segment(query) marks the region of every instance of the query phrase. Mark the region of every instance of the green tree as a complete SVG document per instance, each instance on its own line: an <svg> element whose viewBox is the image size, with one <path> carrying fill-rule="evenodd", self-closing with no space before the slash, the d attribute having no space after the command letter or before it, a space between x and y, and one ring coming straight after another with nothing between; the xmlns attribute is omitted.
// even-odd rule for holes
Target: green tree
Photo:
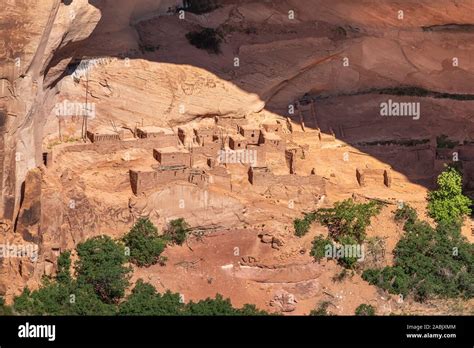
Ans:
<svg viewBox="0 0 474 348"><path fill-rule="evenodd" d="M328 247L332 248L332 244L333 245L331 240L320 235L319 234L312 242L312 248L309 255L313 256L316 261L320 261L322 259L326 257L326 251Z"/></svg>
<svg viewBox="0 0 474 348"><path fill-rule="evenodd" d="M404 205L400 207L395 211L395 215L394 217L396 221L401 221L408 222L411 224L415 222L417 220L418 216L416 210L409 205L407 204L402 204Z"/></svg>
<svg viewBox="0 0 474 348"><path fill-rule="evenodd" d="M27 288L24 289L21 295L15 298L13 307L16 312L21 314L40 315L70 315L69 307L70 295L74 286L70 272L71 259L70 258L71 253L66 251L61 253L57 261L58 270L55 278L52 279L47 277L43 278L42 285L40 288L32 292Z"/></svg>
<svg viewBox="0 0 474 348"><path fill-rule="evenodd" d="M244 304L244 305L242 308L238 309L239 313L239 315L246 316L261 316L268 315L267 311L259 310L255 305L251 304Z"/></svg>
<svg viewBox="0 0 474 348"><path fill-rule="evenodd" d="M220 47L222 40L221 36L215 29L211 28L205 28L200 31L193 31L186 34L186 38L188 39L189 43L197 48L206 50L209 54L219 54L221 51Z"/></svg>
<svg viewBox="0 0 474 348"><path fill-rule="evenodd" d="M315 219L315 214L313 213L306 213L303 219L295 219L294 222L295 235L299 237L301 237L305 235L309 230L311 225Z"/></svg>
<svg viewBox="0 0 474 348"><path fill-rule="evenodd" d="M168 291L163 294L158 293L154 287L140 279L136 284L130 295L126 299L119 307L119 315L148 315L152 316L171 315L179 315L183 313L185 306L180 300L179 294Z"/></svg>
<svg viewBox="0 0 474 348"><path fill-rule="evenodd" d="M217 295L215 299L209 299L185 304L180 301L180 295L169 291L161 294L151 285L139 280L129 295L123 300L124 291L129 285L129 273L130 269L124 266L126 260L123 246L106 236L92 238L78 245L77 250L79 260L74 264L76 279L72 278L69 269L71 264L70 259L70 252L63 252L58 259L58 272L56 278L44 278L41 286L37 290L31 291L26 287L20 296L15 297L12 309L14 314L31 315L84 315L88 316L101 315L212 315L266 315L266 311L260 311L253 305L247 304L240 308L234 308L229 299L224 299L221 295ZM0 314L8 314L11 309L0 302Z"/></svg>
<svg viewBox="0 0 474 348"><path fill-rule="evenodd" d="M1 295L0 298L0 316L8 316L13 315L13 314L12 310L10 306L6 305L6 303L3 297Z"/></svg>
<svg viewBox="0 0 474 348"><path fill-rule="evenodd" d="M406 296L412 294L416 300L421 302L434 295L441 297L451 298L461 296L465 298L474 298L474 245L467 242L460 232L460 223L441 221L435 229L425 222L419 220L411 221L411 216L404 225L405 234L396 245L394 252L394 266L385 268L381 270L371 269L364 271L363 278L370 283L385 289L392 293ZM398 216L403 215L399 211Z"/></svg>
<svg viewBox="0 0 474 348"><path fill-rule="evenodd" d="M122 239L125 244L130 250L130 261L140 267L144 266L147 267L162 261L161 253L163 252L166 247L167 242L163 237L158 234L158 230L148 218L140 218L135 224L129 232Z"/></svg>
<svg viewBox="0 0 474 348"><path fill-rule="evenodd" d="M268 314L266 312L258 310L254 305L250 305L246 304L243 308L239 309L232 306L230 299L224 299L222 295L219 294L218 293L214 299L209 298L196 302L190 301L186 306L185 315L213 316L230 316L245 315L249 316L262 315Z"/></svg>
<svg viewBox="0 0 474 348"><path fill-rule="evenodd" d="M469 208L472 203L470 199L462 194L462 176L456 168L452 167L449 167L439 175L437 180L438 190L430 192L428 195L428 211L430 216L438 222L444 221L449 222L455 222L460 220L465 215L471 214L471 209Z"/></svg>
<svg viewBox="0 0 474 348"><path fill-rule="evenodd" d="M128 259L126 258L124 246L116 242L107 236L98 236L87 240L77 246L77 251L79 258L75 266L77 281L81 284L90 284L99 297L106 303L114 303L124 296L125 289L129 286L129 274L132 268L124 266Z"/></svg>
<svg viewBox="0 0 474 348"><path fill-rule="evenodd" d="M355 315L360 316L374 316L375 314L375 308L371 305L366 304L362 304L358 306L355 311Z"/></svg>
<svg viewBox="0 0 474 348"><path fill-rule="evenodd" d="M368 225L370 225L370 219L379 213L381 208L381 204L374 201L367 203L356 204L351 198L340 202L335 203L333 208L329 208L319 209L315 214L315 219L329 228L330 235L334 240L339 241L342 236L348 236L354 238L359 242L362 242L365 238L365 232Z"/></svg>
<svg viewBox="0 0 474 348"><path fill-rule="evenodd" d="M331 303L328 301L322 301L316 309L311 310L309 315L312 316L327 316L332 314L328 311L328 308Z"/></svg>
<svg viewBox="0 0 474 348"><path fill-rule="evenodd" d="M398 267L386 267L382 270L376 269L370 269L363 271L362 278L371 284L376 285L379 287L387 290L391 293L399 295L407 296L412 289L412 281L409 276L405 273L401 267Z"/></svg>
<svg viewBox="0 0 474 348"><path fill-rule="evenodd" d="M171 240L174 244L181 245L185 242L190 230L189 226L186 221L182 218L181 218L170 221L168 226L165 232L165 236Z"/></svg>
<svg viewBox="0 0 474 348"><path fill-rule="evenodd" d="M79 284L75 282L74 287L70 292L68 304L68 315L89 316L111 316L116 314L117 309L115 304L105 302L96 294L94 287L90 284Z"/></svg>
<svg viewBox="0 0 474 348"><path fill-rule="evenodd" d="M355 254L358 243L356 239L350 236L342 236L340 239L340 246L337 247L337 251L342 249L342 257L337 258L339 264L345 268L352 269L356 268L357 263L359 259L362 255L357 255ZM348 255L347 252L352 253L352 255Z"/></svg>
<svg viewBox="0 0 474 348"><path fill-rule="evenodd" d="M69 251L63 251L58 258L57 263L57 268L58 266L56 278L58 282L65 285L70 284L72 280L70 271L71 265L71 252Z"/></svg>
<svg viewBox="0 0 474 348"><path fill-rule="evenodd" d="M21 295L15 298L13 307L15 312L25 315L66 315L70 314L68 308L70 291L69 293L69 287L58 283L52 280L44 278L42 285L38 290L31 291L27 288L24 289Z"/></svg>

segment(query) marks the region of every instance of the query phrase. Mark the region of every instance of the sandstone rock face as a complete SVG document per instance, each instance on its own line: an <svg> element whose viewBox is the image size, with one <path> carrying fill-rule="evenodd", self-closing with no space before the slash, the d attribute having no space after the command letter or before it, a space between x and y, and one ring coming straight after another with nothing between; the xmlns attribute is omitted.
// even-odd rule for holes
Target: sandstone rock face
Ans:
<svg viewBox="0 0 474 348"><path fill-rule="evenodd" d="M243 120L258 123L289 118L297 129L300 121L290 108L302 96L317 96L317 116L322 132L345 128L345 142L357 148L361 139L376 140L383 138L431 138L441 132L460 139L469 138L474 131L472 116L473 99L459 100L452 96L474 96L474 41L471 27L474 22L474 4L471 0L402 2L391 0L372 2L342 0L274 1L222 0L218 9L203 15L188 13L181 20L175 10L182 3L177 0L84 0L62 1L0 0L0 125L0 230L3 243L37 244L41 253L37 260L21 259L0 260L0 294L10 298L26 285L36 286L43 274L53 274L55 261L60 251L71 248L92 235L105 234L120 237L139 216L148 216L162 228L169 218L184 216L195 225L221 224L228 228L264 225L261 240L266 248L284 257L300 251L302 246L285 240L289 234L284 225L290 225L296 209L288 207L294 203L306 209L317 206L321 193L308 186L275 185L258 192L248 192L246 172L235 173L232 192L204 191L182 183L174 184L145 196L131 196L129 177L129 167L152 166L147 150L118 150L101 157L94 151L63 154L47 171L43 165L43 154L61 143L80 140L83 118L60 121L54 111L56 104L66 101L95 104L95 117L87 121L90 130L113 126L121 128L129 139L138 124L164 127L193 126L215 120ZM389 98L380 90L402 86L414 87L450 94L448 98L408 96L409 100L422 102L423 115L417 123L376 118L379 104ZM343 153L326 154L324 148L317 160L296 165L297 172L324 176L333 201L355 189L354 168L336 170ZM376 163L382 162L412 182L430 175L426 163L430 154L405 154L408 159L366 150ZM189 44L185 34L205 27L217 29L222 35L221 54L214 56ZM281 311L295 311L294 304L287 303L288 294L278 293L273 301ZM315 147L311 124L306 126L308 131L296 139L299 145L310 144L311 152ZM285 174L287 170L280 159L271 159L268 166ZM320 286L306 284L316 294ZM187 202L187 210L180 207L180 198ZM409 190L395 185L394 193Z"/></svg>
<svg viewBox="0 0 474 348"><path fill-rule="evenodd" d="M12 222L19 216L19 227L23 228L25 239L38 241L39 221L31 221L38 218L41 211L39 195L30 202L31 196L23 201L29 208L20 208L23 187L27 187L27 173L42 164L42 150L43 126L52 108L56 88L48 88L48 83L44 84L46 73L49 79L58 78L64 71L68 62L74 55L67 57L55 66L49 66L56 51L86 39L96 27L101 17L101 11L86 0L76 0L72 2L65 2L58 0L48 0L39 2L2 0L0 4L2 8L0 34L2 38L0 45L0 146L0 190L1 194L0 207L0 215L6 220L5 225L11 234ZM145 10L154 10L164 6L163 2L153 4L149 1L143 1L125 9L121 25L125 25L133 15L139 15ZM36 231L33 235L30 226L35 226ZM2 282L7 281L6 277L2 277ZM12 277L8 282L15 283Z"/></svg>

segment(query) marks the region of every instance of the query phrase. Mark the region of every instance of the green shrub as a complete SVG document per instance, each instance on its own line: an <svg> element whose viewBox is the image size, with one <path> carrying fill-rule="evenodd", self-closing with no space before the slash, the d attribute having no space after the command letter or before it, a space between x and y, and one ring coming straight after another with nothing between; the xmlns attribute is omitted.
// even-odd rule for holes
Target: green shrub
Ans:
<svg viewBox="0 0 474 348"><path fill-rule="evenodd" d="M328 308L331 303L327 301L322 301L316 309L312 310L311 311L309 315L312 316L325 316L332 315L328 312Z"/></svg>
<svg viewBox="0 0 474 348"><path fill-rule="evenodd" d="M436 229L432 228L428 223L417 220L413 223L404 225L405 234L397 244L394 253L394 267L386 267L382 270L370 269L363 272L363 278L370 283L385 289L394 294L401 294L405 296L412 294L417 301L423 301L430 297L435 296L447 298L459 297L470 298L474 297L474 245L467 242L460 232L460 224L443 221L439 223Z"/></svg>
<svg viewBox="0 0 474 348"><path fill-rule="evenodd" d="M305 215L304 220L296 219L294 223L296 235L304 235L307 231L311 223L315 220L327 226L329 230L330 237L340 244L335 247L330 239L319 236L314 239L312 248L310 254L318 261L325 257L337 259L338 263L342 266L349 269L354 269L359 259L362 255L347 255L345 251L357 251L357 246L361 244L365 238L365 232L371 218L380 212L381 206L378 202L373 201L363 204L357 204L351 198L340 202L335 203L333 208L320 209L315 212ZM326 253L329 246L331 247L330 254ZM334 251L337 254L333 255Z"/></svg>
<svg viewBox="0 0 474 348"><path fill-rule="evenodd" d="M312 243L312 248L309 255L313 256L316 261L319 261L324 258L333 259L337 260L338 264L348 269L354 269L361 255L346 255L346 250L347 252L350 247L351 251L356 251L356 249L351 247L357 245L357 241L351 237L345 236L341 237L340 244L334 244L329 238L325 238L321 236L317 236Z"/></svg>
<svg viewBox="0 0 474 348"><path fill-rule="evenodd" d="M407 221L414 222L417 220L418 216L416 210L407 204L404 204L402 207L398 208L395 212L395 217L394 217L396 221Z"/></svg>
<svg viewBox="0 0 474 348"><path fill-rule="evenodd" d="M13 314L12 310L10 306L6 305L4 298L1 295L0 297L0 316L8 316L13 315Z"/></svg>
<svg viewBox="0 0 474 348"><path fill-rule="evenodd" d="M103 301L96 292L94 286L90 284L80 284L76 282L70 292L75 296L73 304L70 298L67 308L67 315L90 316L109 316L116 315L117 311L116 305L112 303L108 303Z"/></svg>
<svg viewBox="0 0 474 348"><path fill-rule="evenodd" d="M362 304L358 306L355 311L355 315L360 316L374 316L375 314L375 308L371 305L366 304Z"/></svg>
<svg viewBox="0 0 474 348"><path fill-rule="evenodd" d="M189 43L199 49L203 49L212 54L220 54L220 45L222 40L219 34L215 29L209 28L205 28L200 31L193 31L186 34L186 38L188 39Z"/></svg>
<svg viewBox="0 0 474 348"><path fill-rule="evenodd" d="M461 220L463 216L471 214L471 209L469 208L472 203L470 199L462 194L462 176L458 170L453 167L448 167L445 171L440 174L437 179L438 189L429 193L428 196L428 211L430 216L438 222L445 221L455 223Z"/></svg>
<svg viewBox="0 0 474 348"><path fill-rule="evenodd" d="M158 293L152 285L145 283L140 278L131 293L124 302L119 305L119 315L148 315L152 316L171 315L178 315L182 313L184 309L184 304L181 303L179 294L168 291L163 294Z"/></svg>
<svg viewBox="0 0 474 348"><path fill-rule="evenodd" d="M386 267L381 270L370 269L363 271L362 278L367 281L371 284L387 290L391 293L394 294L406 296L408 295L412 288L412 282L410 278L404 271L401 267Z"/></svg>
<svg viewBox="0 0 474 348"><path fill-rule="evenodd" d="M56 277L59 283L64 284L66 285L71 283L72 280L70 271L71 263L71 255L70 251L63 251L58 258L57 262L57 266L58 268Z"/></svg>
<svg viewBox="0 0 474 348"><path fill-rule="evenodd" d="M295 219L294 222L295 235L299 237L301 237L305 235L309 230L312 223L315 219L315 214L313 213L309 213L305 215L303 219Z"/></svg>
<svg viewBox="0 0 474 348"><path fill-rule="evenodd" d="M170 221L167 228L165 232L165 236L171 240L174 244L181 245L185 242L190 231L190 228L186 221L182 218L181 218Z"/></svg>
<svg viewBox="0 0 474 348"><path fill-rule="evenodd" d="M70 252L63 252L58 260L58 274L54 279L45 278L38 290L31 291L26 287L20 296L15 297L12 309L4 305L3 299L0 297L0 314L12 313L26 315L76 315L89 316L102 315L106 316L117 315L248 315L267 315L265 311L258 310L254 305L247 304L240 308L234 308L229 299L224 299L221 295L217 295L215 299L209 299L183 304L179 294L168 291L163 294L158 293L153 286L139 279L130 294L124 299L124 291L128 284L128 277L129 269L123 265L126 261L123 246L106 236L92 238L77 246L79 259L75 264L75 273L78 279L73 279L69 273L70 259Z"/></svg>
<svg viewBox="0 0 474 348"><path fill-rule="evenodd" d="M186 308L186 315L213 316L218 315L231 316L240 314L238 309L233 308L231 303L229 299L225 299L220 295L218 294L215 299L208 298L204 300L197 302L190 301Z"/></svg>
<svg viewBox="0 0 474 348"><path fill-rule="evenodd" d="M129 232L122 239L125 244L130 250L130 261L140 267L144 266L147 267L161 261L162 259L160 255L165 250L167 242L163 237L158 234L158 230L148 218L140 218L135 224Z"/></svg>
<svg viewBox="0 0 474 348"><path fill-rule="evenodd" d="M15 298L13 308L16 313L26 315L115 315L115 310L114 306L103 302L96 293L91 284L80 284L71 277L70 270L71 261L69 251L64 251L58 259L58 271L55 279L44 278L40 288L32 292L26 287L21 294Z"/></svg>
<svg viewBox="0 0 474 348"><path fill-rule="evenodd" d="M311 223L307 220L303 218L304 219L300 219L298 218L294 220L294 224L295 234L296 236L301 237L305 235L308 232L311 225Z"/></svg>
<svg viewBox="0 0 474 348"><path fill-rule="evenodd" d="M322 259L326 257L326 251L329 246L332 247L332 242L331 240L320 235L319 234L312 242L312 248L309 255L313 256L316 261L320 261Z"/></svg>
<svg viewBox="0 0 474 348"><path fill-rule="evenodd" d="M258 310L254 305L245 304L242 308L233 308L230 299L225 299L218 293L214 299L208 298L195 303L192 301L187 305L186 310L186 315L223 316L240 316L242 315L253 316L268 315L265 311Z"/></svg>
<svg viewBox="0 0 474 348"><path fill-rule="evenodd" d="M348 269L354 269L359 259L362 255L354 255L350 256L346 254L345 250L347 250L346 246L350 247L353 254L356 250L356 249L352 247L358 245L357 240L350 236L344 236L340 238L340 243L341 245L336 248L336 253L337 251L342 249L344 251L343 255L344 256L340 258L338 257L337 259L339 264L344 267Z"/></svg>
<svg viewBox="0 0 474 348"><path fill-rule="evenodd" d="M77 281L82 284L91 284L98 296L106 303L114 303L123 297L125 290L129 284L129 275L131 268L125 266L127 259L124 246L116 242L107 236L97 236L77 245L77 253L79 258L75 266Z"/></svg>
<svg viewBox="0 0 474 348"><path fill-rule="evenodd" d="M340 202L335 203L334 208L320 209L315 213L315 219L329 228L330 235L334 240L339 241L344 236L352 237L360 243L365 239L365 231L370 222L371 217L377 215L380 211L381 207L380 203L373 201L363 204L357 204L351 198Z"/></svg>
<svg viewBox="0 0 474 348"><path fill-rule="evenodd" d="M437 136L436 140L437 144L437 148L447 148L451 149L459 145L459 142L450 140L447 135L439 135L441 136Z"/></svg>
<svg viewBox="0 0 474 348"><path fill-rule="evenodd" d="M349 274L348 270L344 268L342 271L332 277L332 281L337 282L342 282Z"/></svg>
<svg viewBox="0 0 474 348"><path fill-rule="evenodd" d="M45 280L40 288L32 292L26 287L21 294L15 298L13 307L16 312L23 315L65 315L69 314L68 308L69 300L69 288L49 280Z"/></svg>

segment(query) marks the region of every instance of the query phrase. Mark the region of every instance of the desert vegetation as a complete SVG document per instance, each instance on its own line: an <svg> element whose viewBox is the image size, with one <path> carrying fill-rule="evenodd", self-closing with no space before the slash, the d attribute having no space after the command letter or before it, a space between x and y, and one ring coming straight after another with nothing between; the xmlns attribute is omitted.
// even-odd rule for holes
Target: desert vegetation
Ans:
<svg viewBox="0 0 474 348"><path fill-rule="evenodd" d="M371 316L375 315L375 308L371 305L366 304L362 304L358 306L355 311L355 315L360 316Z"/></svg>
<svg viewBox="0 0 474 348"><path fill-rule="evenodd" d="M157 292L155 288L142 280L138 280L128 296L124 294L130 286L130 276L131 268L127 265L128 259L125 252L125 246L119 241L115 241L105 236L99 236L87 240L77 246L78 259L74 265L74 274L71 273L71 252L63 252L58 259L58 270L56 276L51 278L44 278L41 286L37 290L31 291L26 287L22 294L16 297L12 306L7 306L1 301L0 306L1 314L40 315L263 315L267 313L259 310L253 305L246 305L241 308L234 308L229 300L218 294L215 298L209 298L200 301L184 303L180 294L168 291L162 294ZM143 238L144 230L155 238L155 231L146 220L141 220L132 228L133 232L127 240L134 240L136 235L140 236L139 241ZM144 262L149 262L152 258L146 257ZM132 245L141 245L135 241Z"/></svg>
<svg viewBox="0 0 474 348"><path fill-rule="evenodd" d="M191 45L195 46L196 48L205 50L211 54L219 54L221 50L220 51L220 46L222 39L219 33L215 29L209 28L205 28L197 31L192 31L186 34L186 37Z"/></svg>
<svg viewBox="0 0 474 348"><path fill-rule="evenodd" d="M415 210L408 205L404 205L395 212L394 218L403 224L404 235L397 244L394 253L395 257L393 266L380 269L366 269L362 277L370 283L378 286L394 294L399 294L404 296L413 295L415 300L422 302L431 297L453 298L457 297L470 298L474 297L474 245L468 242L461 234L461 220L463 216L470 213L469 207L469 198L462 196L462 176L453 168L448 168L438 178L439 189L429 194L428 212L437 222L437 226L433 227L425 221L420 220Z"/></svg>
<svg viewBox="0 0 474 348"><path fill-rule="evenodd" d="M311 311L309 315L312 316L325 316L332 315L328 309L331 304L329 301L321 301L316 308L312 310Z"/></svg>
<svg viewBox="0 0 474 348"><path fill-rule="evenodd" d="M469 208L472 202L469 198L463 195L462 190L462 174L453 166L447 168L444 172L439 175L437 181L438 189L429 193L428 198L428 211L430 216L436 221L456 224L459 223L463 216L471 214L471 209Z"/></svg>
<svg viewBox="0 0 474 348"><path fill-rule="evenodd" d="M371 218L380 212L381 206L380 202L371 201L367 203L356 203L352 199L348 199L341 202L336 202L332 208L323 208L313 212L305 214L304 219L294 219L295 236L302 236L306 234L311 226L312 222L316 221L328 227L329 233L329 237L318 236L313 240L310 254L315 260L319 261L326 257L338 259L338 263L345 267L351 269L356 267L357 257L345 255L343 251L345 246L354 246L359 245L364 242L366 236L365 232ZM329 248L332 252L332 257L328 256L327 251ZM340 253L341 257L336 256Z"/></svg>
<svg viewBox="0 0 474 348"><path fill-rule="evenodd" d="M141 218L137 222L127 234L122 239L124 243L129 249L130 261L138 266L150 266L157 263L164 263L167 259L160 255L165 249L168 242L166 238L158 234L158 230L149 219Z"/></svg>

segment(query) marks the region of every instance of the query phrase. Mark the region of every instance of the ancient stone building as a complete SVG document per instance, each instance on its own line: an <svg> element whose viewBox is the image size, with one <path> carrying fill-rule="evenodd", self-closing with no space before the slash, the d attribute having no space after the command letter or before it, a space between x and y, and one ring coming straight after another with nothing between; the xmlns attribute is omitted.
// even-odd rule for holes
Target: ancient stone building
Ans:
<svg viewBox="0 0 474 348"><path fill-rule="evenodd" d="M91 142L95 143L99 142L112 141L118 141L122 140L124 136L124 132L122 131L117 131L111 128L110 129L105 127L94 131L87 131L87 137Z"/></svg>
<svg viewBox="0 0 474 348"><path fill-rule="evenodd" d="M265 132L261 132L259 144L266 147L267 151L281 151L285 150L286 144L285 140L281 138L278 134L274 133Z"/></svg>
<svg viewBox="0 0 474 348"><path fill-rule="evenodd" d="M253 185L260 186L267 185L271 185L273 182L274 176L270 169L267 167L250 167L249 170L248 174L249 182Z"/></svg>
<svg viewBox="0 0 474 348"><path fill-rule="evenodd" d="M157 171L142 171L130 170L129 173L131 186L132 190L135 195L145 192L154 188L156 184L156 179Z"/></svg>
<svg viewBox="0 0 474 348"><path fill-rule="evenodd" d="M215 121L216 125L225 128L231 128L236 129L240 126L244 125L248 123L248 120L244 118L221 117L219 117L215 116Z"/></svg>
<svg viewBox="0 0 474 348"><path fill-rule="evenodd" d="M229 147L233 150L238 150L245 149L247 145L247 141L246 138L239 134L237 134L229 137Z"/></svg>
<svg viewBox="0 0 474 348"><path fill-rule="evenodd" d="M156 179L156 183L159 185L164 185L172 182L179 181L188 181L189 169L186 165L170 165L168 166L161 166L156 169L157 174Z"/></svg>
<svg viewBox="0 0 474 348"><path fill-rule="evenodd" d="M283 129L282 124L278 121L275 123L267 123L262 125L265 131L265 132L272 133L282 136L283 136Z"/></svg>
<svg viewBox="0 0 474 348"><path fill-rule="evenodd" d="M161 166L174 166L178 165L191 166L191 156L190 152L185 149L174 147L165 147L167 148L154 149L153 154L154 158L159 162Z"/></svg>
<svg viewBox="0 0 474 348"><path fill-rule="evenodd" d="M159 185L164 185L178 181L188 181L189 177L189 167L182 165L176 165L172 166L161 166L153 170L146 171L130 170L130 180L132 191L136 195L152 190Z"/></svg>
<svg viewBox="0 0 474 348"><path fill-rule="evenodd" d="M189 170L188 181L191 183L196 185L201 188L207 187L209 183L209 174L205 171L201 169L191 169Z"/></svg>
<svg viewBox="0 0 474 348"><path fill-rule="evenodd" d="M324 180L321 176L315 175L301 176L292 174L284 175L274 175L271 170L267 167L251 167L248 172L249 180L252 185L259 186L283 185L288 186L307 186L312 188L310 189L316 189L323 193L325 188L325 184Z"/></svg>
<svg viewBox="0 0 474 348"><path fill-rule="evenodd" d="M372 168L368 168L362 169L356 168L356 177L359 184L362 187L366 186L369 182L372 183L379 183L384 185L387 187L391 187L392 182L392 178L391 171L387 169L383 169L379 168L376 169Z"/></svg>
<svg viewBox="0 0 474 348"><path fill-rule="evenodd" d="M216 142L207 142L202 145L204 146L199 146L191 148L192 152L192 156L202 155L206 157L217 157L222 145L220 143Z"/></svg>
<svg viewBox="0 0 474 348"><path fill-rule="evenodd" d="M247 143L247 144L256 145L259 143L260 135L261 131L258 127L254 126L246 125L244 125L239 127L239 133L246 139Z"/></svg>
<svg viewBox="0 0 474 348"><path fill-rule="evenodd" d="M209 143L215 142L214 141L214 137L216 133L217 132L215 128L196 128L198 129L194 129L194 131L195 137L199 145L203 146Z"/></svg>
<svg viewBox="0 0 474 348"><path fill-rule="evenodd" d="M256 159L256 163L252 166L258 167L262 167L266 166L266 149L264 146L254 145L247 145L247 150L251 151L255 151L255 153L252 157Z"/></svg>
<svg viewBox="0 0 474 348"><path fill-rule="evenodd" d="M137 127L137 137L140 138L161 138L164 136L170 136L174 137L175 135L172 129L159 127L155 126L140 126L142 127Z"/></svg>

